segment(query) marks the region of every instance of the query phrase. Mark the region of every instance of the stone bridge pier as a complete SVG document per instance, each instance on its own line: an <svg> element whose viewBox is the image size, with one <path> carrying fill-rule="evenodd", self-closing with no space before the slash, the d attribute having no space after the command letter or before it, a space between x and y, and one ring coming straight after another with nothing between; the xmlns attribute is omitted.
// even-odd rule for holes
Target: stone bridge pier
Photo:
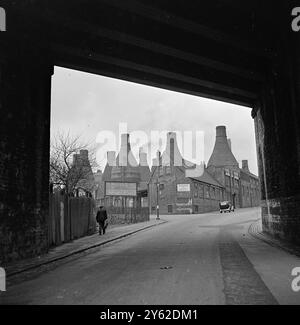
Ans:
<svg viewBox="0 0 300 325"><path fill-rule="evenodd" d="M47 250L46 225L46 217L48 210L49 154L50 128L50 110L51 78L53 71L53 66L43 58L38 50L28 48L23 44L14 45L14 51L0 57L0 195L0 236L1 240L0 261L4 261L39 255Z"/></svg>
<svg viewBox="0 0 300 325"><path fill-rule="evenodd" d="M299 36L293 35L295 37L281 42L281 48L268 73L266 81L262 88L260 103L254 113L258 160L259 174L261 182L261 198L263 230L272 235L299 245L300 241L300 49L300 43Z"/></svg>

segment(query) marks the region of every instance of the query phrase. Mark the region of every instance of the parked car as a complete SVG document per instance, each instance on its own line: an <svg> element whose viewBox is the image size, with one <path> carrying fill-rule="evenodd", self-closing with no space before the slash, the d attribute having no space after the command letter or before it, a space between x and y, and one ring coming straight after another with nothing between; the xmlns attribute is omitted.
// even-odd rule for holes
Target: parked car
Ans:
<svg viewBox="0 0 300 325"><path fill-rule="evenodd" d="M230 211L234 212L234 206L230 203L232 202L227 201L223 201L219 203L220 211L220 213L230 212L228 213L232 212Z"/></svg>

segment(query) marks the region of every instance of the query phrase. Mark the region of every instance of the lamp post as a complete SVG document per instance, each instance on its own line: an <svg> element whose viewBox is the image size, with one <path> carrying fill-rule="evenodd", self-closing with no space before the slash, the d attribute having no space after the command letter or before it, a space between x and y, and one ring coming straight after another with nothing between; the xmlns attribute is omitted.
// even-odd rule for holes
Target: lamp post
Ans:
<svg viewBox="0 0 300 325"><path fill-rule="evenodd" d="M156 186L156 193L157 191L156 196L157 200L156 201L156 220L160 220L159 211L159 184L158 179L156 183L155 182Z"/></svg>

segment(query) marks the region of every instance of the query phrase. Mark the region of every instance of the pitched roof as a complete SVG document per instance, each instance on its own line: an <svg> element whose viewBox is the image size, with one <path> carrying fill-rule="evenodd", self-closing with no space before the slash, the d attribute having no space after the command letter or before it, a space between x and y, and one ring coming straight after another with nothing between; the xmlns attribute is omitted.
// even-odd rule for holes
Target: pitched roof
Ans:
<svg viewBox="0 0 300 325"><path fill-rule="evenodd" d="M207 170L204 170L203 174L201 176L197 177L189 177L192 179L209 184L220 187L225 187L221 184L211 176Z"/></svg>
<svg viewBox="0 0 300 325"><path fill-rule="evenodd" d="M259 177L248 170L242 169L244 168L240 168L240 172L248 175L249 176L253 178L259 179Z"/></svg>

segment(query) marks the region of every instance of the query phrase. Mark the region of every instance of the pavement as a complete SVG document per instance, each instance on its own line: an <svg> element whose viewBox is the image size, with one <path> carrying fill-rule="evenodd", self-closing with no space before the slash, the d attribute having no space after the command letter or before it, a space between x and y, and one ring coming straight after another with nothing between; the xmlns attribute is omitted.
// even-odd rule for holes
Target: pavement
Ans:
<svg viewBox="0 0 300 325"><path fill-rule="evenodd" d="M166 222L165 220L156 220L156 217L150 215L150 220L148 221L132 224L112 225L107 228L106 234L101 236L97 233L83 237L56 247L51 248L47 254L33 258L26 259L14 262L4 265L7 277L9 279L21 274L46 265L52 263L71 257L106 244L113 241L126 237L135 233Z"/></svg>
<svg viewBox="0 0 300 325"><path fill-rule="evenodd" d="M212 213L193 215L161 216L166 222L109 242L82 252L35 269L12 276L13 281L9 282L5 293L0 293L0 304L88 304L111 305L129 304L156 305L221 305L252 304L257 305L300 304L300 292L294 292L291 287L293 278L291 274L292 268L300 266L300 258L278 247L272 246L253 235L249 228L260 220L260 209L240 209L227 214Z"/></svg>
<svg viewBox="0 0 300 325"><path fill-rule="evenodd" d="M285 241L284 241L279 238L275 238L264 232L262 228L262 222L261 218L251 224L248 230L251 235L256 238L274 247L280 248L280 249L284 250L289 253L297 256L300 257L300 247L298 246L293 245Z"/></svg>

